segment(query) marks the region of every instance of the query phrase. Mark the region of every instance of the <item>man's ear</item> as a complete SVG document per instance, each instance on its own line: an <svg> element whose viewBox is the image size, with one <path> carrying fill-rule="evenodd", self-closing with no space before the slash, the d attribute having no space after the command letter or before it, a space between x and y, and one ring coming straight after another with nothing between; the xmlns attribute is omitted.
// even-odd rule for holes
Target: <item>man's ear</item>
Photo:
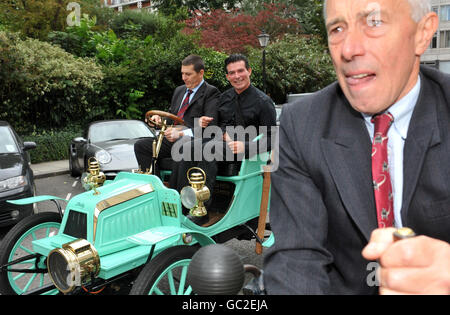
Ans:
<svg viewBox="0 0 450 315"><path fill-rule="evenodd" d="M438 28L439 22L439 18L435 12L431 12L424 16L418 24L416 35L416 55L420 56L426 51L429 46L432 39Z"/></svg>

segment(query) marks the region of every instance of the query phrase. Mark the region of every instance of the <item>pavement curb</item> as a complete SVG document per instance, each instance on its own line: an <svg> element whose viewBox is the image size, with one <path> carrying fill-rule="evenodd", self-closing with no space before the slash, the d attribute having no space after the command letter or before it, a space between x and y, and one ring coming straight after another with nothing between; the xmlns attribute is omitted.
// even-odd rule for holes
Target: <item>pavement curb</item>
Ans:
<svg viewBox="0 0 450 315"><path fill-rule="evenodd" d="M39 179L51 177L61 175L68 174L70 173L69 166L69 161L67 160L59 160L61 161L42 162L44 163L31 164L31 168L33 171L34 179Z"/></svg>
<svg viewBox="0 0 450 315"><path fill-rule="evenodd" d="M62 171L44 172L42 173L34 172L34 179L40 179L45 178L62 175L67 174L71 173L70 172L69 170L60 170Z"/></svg>

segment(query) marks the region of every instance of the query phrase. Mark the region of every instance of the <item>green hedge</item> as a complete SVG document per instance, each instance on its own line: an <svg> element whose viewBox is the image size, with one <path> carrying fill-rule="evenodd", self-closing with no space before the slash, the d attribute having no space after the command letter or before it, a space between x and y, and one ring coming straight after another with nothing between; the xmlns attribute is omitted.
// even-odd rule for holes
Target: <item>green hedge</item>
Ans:
<svg viewBox="0 0 450 315"><path fill-rule="evenodd" d="M50 161L63 160L69 158L69 146L72 139L81 135L81 131L70 130L56 131L50 130L52 131L44 131L40 133L36 133L22 137L23 141L31 141L35 142L37 146L35 149L29 150L31 161L33 164Z"/></svg>
<svg viewBox="0 0 450 315"><path fill-rule="evenodd" d="M101 83L104 76L100 67L92 58L78 58L60 48L51 44L33 39L20 39L18 35L4 32L0 32L0 119L8 121L18 132L23 134L32 130L33 126L52 128L60 128L66 126L75 120L88 116L91 109L91 105L98 97L98 87Z"/></svg>

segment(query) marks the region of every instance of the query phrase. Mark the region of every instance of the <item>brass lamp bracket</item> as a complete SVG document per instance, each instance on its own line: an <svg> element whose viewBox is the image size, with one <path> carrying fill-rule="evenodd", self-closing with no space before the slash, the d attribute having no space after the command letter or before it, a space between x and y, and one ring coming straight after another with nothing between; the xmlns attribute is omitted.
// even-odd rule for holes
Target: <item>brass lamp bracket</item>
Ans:
<svg viewBox="0 0 450 315"><path fill-rule="evenodd" d="M97 189L97 188L102 186L106 179L106 177L104 173L100 171L100 167L99 163L95 157L91 157L88 161L88 165L89 165L88 169L89 173L84 179L85 184L87 184L90 188L94 190L94 195L99 195L100 193Z"/></svg>

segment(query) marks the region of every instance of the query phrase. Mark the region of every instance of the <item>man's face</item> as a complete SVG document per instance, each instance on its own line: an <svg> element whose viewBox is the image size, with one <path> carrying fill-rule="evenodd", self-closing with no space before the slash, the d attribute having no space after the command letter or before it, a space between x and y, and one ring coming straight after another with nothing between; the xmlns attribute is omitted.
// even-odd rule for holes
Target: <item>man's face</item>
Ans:
<svg viewBox="0 0 450 315"><path fill-rule="evenodd" d="M416 44L417 24L411 19L411 9L407 0L343 0L329 0L326 7L327 16L326 20L329 46L339 83L347 99L355 110L368 114L375 114L385 110L408 93L414 86L417 81L420 63L420 53Z"/></svg>
<svg viewBox="0 0 450 315"><path fill-rule="evenodd" d="M204 70L200 70L200 72L196 72L194 68L194 65L189 65L187 66L182 66L181 69L182 79L188 89L192 89L198 86L201 82L203 80Z"/></svg>
<svg viewBox="0 0 450 315"><path fill-rule="evenodd" d="M227 65L227 72L226 76L231 85L234 87L235 91L239 94L246 90L250 85L251 68L247 69L244 61L240 61L232 63Z"/></svg>

